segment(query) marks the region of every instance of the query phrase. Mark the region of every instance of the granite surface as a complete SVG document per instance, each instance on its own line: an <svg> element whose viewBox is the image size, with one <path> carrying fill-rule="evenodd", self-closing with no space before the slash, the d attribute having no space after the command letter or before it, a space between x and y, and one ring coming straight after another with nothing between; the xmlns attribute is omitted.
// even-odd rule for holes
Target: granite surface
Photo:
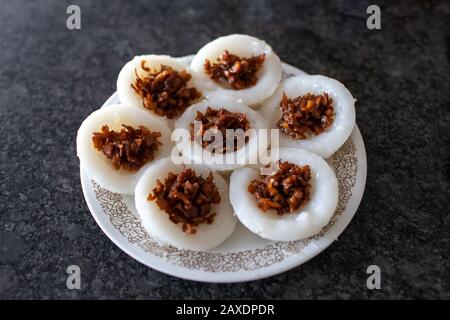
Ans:
<svg viewBox="0 0 450 320"><path fill-rule="evenodd" d="M448 1L397 1L389 3L376 2L381 8L381 30L367 30L367 1L129 1L1 1L0 5L0 133L3 140L0 146L0 298L50 299L107 298L275 298L279 299L374 298L450 298L450 222L449 209L450 188L449 19L450 11ZM297 66L310 73L331 76L343 82L357 99L357 122L364 138L368 159L368 173L366 190L358 212L339 240L324 252L303 266L264 280L238 284L208 284L186 281L162 274L135 261L113 244L102 232L90 214L82 194L75 143L76 131L84 118L103 103L115 90L115 81L121 66L135 55L145 53L190 54L217 36L236 32L252 34L269 42L284 61ZM74 2L81 7L82 31L69 31L66 27L66 7ZM371 291L366 288L366 267L372 264L379 265L382 272L382 289ZM81 265L82 285L81 290L67 290L66 285L66 267L72 264Z"/></svg>

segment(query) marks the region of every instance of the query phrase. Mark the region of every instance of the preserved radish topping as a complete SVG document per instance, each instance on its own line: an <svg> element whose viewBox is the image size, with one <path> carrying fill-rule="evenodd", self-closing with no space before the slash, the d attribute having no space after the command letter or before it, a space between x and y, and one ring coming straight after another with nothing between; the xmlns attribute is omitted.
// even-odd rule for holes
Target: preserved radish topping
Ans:
<svg viewBox="0 0 450 320"><path fill-rule="evenodd" d="M222 150L214 149L215 152L220 153L232 152L236 151L240 148L242 143L248 142L248 136L245 136L245 139L241 139L244 141L239 141L239 136L233 134L234 139L233 144L230 150L226 140L226 130L230 129L235 131L240 129L244 132L251 128L250 124L245 114L237 112L231 112L223 108L215 109L208 107L205 113L197 110L195 121L201 122L197 132L194 132L195 126L193 122L191 125L191 138L194 139L198 137L202 142L203 149L214 142L203 138L204 133L208 130L213 129L217 130L222 136L223 145Z"/></svg>
<svg viewBox="0 0 450 320"><path fill-rule="evenodd" d="M311 176L311 171L309 165L299 166L286 161L279 164L278 170L274 173L251 181L248 187L248 191L256 197L259 207L265 212L270 209L275 209L278 215L282 215L286 213L293 212L309 201L311 186L310 182Z"/></svg>
<svg viewBox="0 0 450 320"><path fill-rule="evenodd" d="M334 118L333 101L325 92L321 95L307 94L290 100L284 93L280 103L280 108L282 112L282 118L279 120L278 125L284 134L296 139L306 139L308 134L318 135L331 125Z"/></svg>
<svg viewBox="0 0 450 320"><path fill-rule="evenodd" d="M146 72L146 76L139 76L135 68L136 81L130 85L136 93L142 97L144 107L152 111L161 116L165 116L170 119L179 116L191 104L201 96L201 93L194 88L188 88L187 85L191 78L190 74L184 70L179 72L174 70L171 66L161 65L160 71L152 70L145 65L145 60L141 60L141 68Z"/></svg>
<svg viewBox="0 0 450 320"><path fill-rule="evenodd" d="M217 83L227 88L230 88L236 90L240 90L254 86L258 81L256 74L261 68L265 59L265 54L249 57L251 58L240 58L239 56L232 54L226 49L217 60L217 62L211 63L207 58L204 63L204 71Z"/></svg>
<svg viewBox="0 0 450 320"><path fill-rule="evenodd" d="M136 129L131 126L122 124L124 128L119 131L110 130L108 125L103 125L100 132L94 132L92 139L95 148L103 153L107 158L111 160L112 164L115 169L124 169L128 171L138 171L146 162L153 160L158 149L163 144L157 139L162 136L160 132L152 132L142 125Z"/></svg>
<svg viewBox="0 0 450 320"><path fill-rule="evenodd" d="M147 200L151 201L155 200L160 209L169 215L169 219L176 224L181 223L183 231L188 234L196 234L195 227L202 223L212 224L215 214L212 210L211 205L220 203L221 199L220 194L213 180L213 175L211 171L206 179L201 176L203 175L198 176L194 170L190 168L184 168L182 172L177 174L170 172L163 182L158 179L152 193L148 196Z"/></svg>

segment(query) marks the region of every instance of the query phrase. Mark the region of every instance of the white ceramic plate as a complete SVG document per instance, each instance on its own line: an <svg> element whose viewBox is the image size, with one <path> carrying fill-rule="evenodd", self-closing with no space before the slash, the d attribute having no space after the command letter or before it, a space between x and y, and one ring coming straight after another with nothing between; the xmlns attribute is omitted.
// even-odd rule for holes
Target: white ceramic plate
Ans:
<svg viewBox="0 0 450 320"><path fill-rule="evenodd" d="M144 230L135 208L133 197L113 193L104 189L86 175L80 167L81 182L85 199L94 218L106 235L121 249L135 259L152 268L167 274L186 279L207 282L239 282L260 279L281 273L304 263L318 254L333 243L348 225L357 210L362 197L365 185L367 168L365 148L359 129L356 125L347 142L327 161L336 172L339 184L339 203L335 214L329 223L315 236L304 240L288 242L265 240L250 232L239 221L234 233L220 246L210 251L202 251L182 250L161 242ZM283 78L302 73L299 69L283 63ZM120 102L115 92L105 103L103 107ZM188 63L193 56L179 58Z"/></svg>

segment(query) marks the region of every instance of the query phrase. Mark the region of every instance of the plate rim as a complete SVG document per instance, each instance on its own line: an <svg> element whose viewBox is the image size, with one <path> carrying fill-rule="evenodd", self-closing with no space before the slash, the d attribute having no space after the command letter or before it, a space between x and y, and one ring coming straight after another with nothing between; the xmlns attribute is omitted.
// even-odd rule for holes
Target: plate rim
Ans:
<svg viewBox="0 0 450 320"><path fill-rule="evenodd" d="M302 253L291 255L282 261L254 270L242 270L231 272L226 272L222 271L212 272L203 270L189 269L166 261L162 263L157 263L161 258L144 251L129 241L112 226L109 220L104 219L96 212L99 209L106 218L107 216L100 207L91 200L92 194L87 191L91 189L86 185L90 182L80 163L80 176L82 189L84 197L90 212L97 224L112 242L130 257L151 268L165 274L175 277L187 280L208 283L231 283L253 281L273 276L285 272L301 265L311 260L333 244L348 226L359 208L365 189L367 174L367 157L364 142L360 131L356 123L351 135L355 140L354 142L358 147L355 154L361 161L355 181L355 191L354 198L351 209L352 213L346 216L341 216L336 223L341 225L338 229L335 225L332 229L327 231L327 233L336 233L334 237L324 239L312 240L318 242L326 242L318 247L317 243L311 242L308 246L315 244L316 250L306 256L296 257ZM295 74L305 73L303 71L289 64L282 62L283 68L286 72ZM103 106L110 104L112 101L118 99L116 91L104 102ZM181 60L189 60L193 55L178 58ZM153 257L150 260L143 257L147 254ZM356 188L358 182L361 186ZM171 268L166 268L168 264Z"/></svg>

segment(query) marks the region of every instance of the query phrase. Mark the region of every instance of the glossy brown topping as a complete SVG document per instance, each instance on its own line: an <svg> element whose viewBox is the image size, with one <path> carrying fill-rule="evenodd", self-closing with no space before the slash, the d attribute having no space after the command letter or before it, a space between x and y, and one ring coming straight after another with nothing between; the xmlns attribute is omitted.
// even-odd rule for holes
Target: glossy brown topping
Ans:
<svg viewBox="0 0 450 320"><path fill-rule="evenodd" d="M212 63L206 59L204 63L204 72L209 75L213 81L227 88L230 88L236 90L240 90L254 86L257 82L257 78L256 73L261 69L265 59L265 55L264 53L258 56L254 56L249 58L242 58L230 53L226 49L217 60L217 62Z"/></svg>
<svg viewBox="0 0 450 320"><path fill-rule="evenodd" d="M198 138L202 143L203 148L205 148L210 144L214 142L214 138L207 142L207 139L202 139L205 132L210 129L214 130L214 129L221 133L223 144L222 150L217 145L213 150L214 152L220 154L222 153L233 152L239 149L244 144L248 142L248 135L242 136L242 137L235 131L233 146L227 147L226 130L230 129L234 130L242 129L244 133L251 128L250 124L245 114L237 112L231 112L223 108L217 110L208 107L205 113L198 111L194 120L202 123L196 128L193 122L191 125L191 138L194 139ZM197 132L193 131L198 128Z"/></svg>
<svg viewBox="0 0 450 320"><path fill-rule="evenodd" d="M131 86L137 94L142 97L144 107L155 112L156 114L170 118L175 118L185 111L185 109L201 96L201 93L194 88L188 88L187 85L191 78L190 74L184 70L179 72L168 66L162 65L159 71L152 70L145 65L144 59L141 63L141 67L147 74L142 77L138 75L137 70L135 70L136 76L136 80Z"/></svg>
<svg viewBox="0 0 450 320"><path fill-rule="evenodd" d="M310 198L311 183L310 182L311 176L310 167L307 165L303 166L299 166L286 161L279 164L279 169L275 173L266 176L262 176L258 179L252 180L248 187L248 191L256 197L258 205L264 212L270 209L275 209L278 215L292 212L308 202Z"/></svg>
<svg viewBox="0 0 450 320"><path fill-rule="evenodd" d="M278 125L285 134L296 139L305 139L310 134L318 135L331 125L334 119L333 100L325 92L321 95L308 94L290 100L284 93L280 104L280 108L282 112L282 116L278 123Z"/></svg>
<svg viewBox="0 0 450 320"><path fill-rule="evenodd" d="M146 162L153 160L159 147L163 144L157 139L161 136L161 132L152 132L142 125L136 129L130 126L122 124L124 128L119 131L110 130L107 124L101 127L101 132L94 132L92 139L94 147L103 153L107 158L111 160L112 164L115 169L124 169L128 171L138 171Z"/></svg>
<svg viewBox="0 0 450 320"><path fill-rule="evenodd" d="M156 186L147 198L150 201L155 201L162 211L168 214L171 221L176 224L181 223L183 231L189 234L196 234L195 227L202 223L213 224L215 214L212 209L212 205L220 203L221 199L218 189L213 180L213 175L211 171L206 179L201 176L197 176L195 171L189 168L184 168L181 173L176 174L171 172L163 182L157 179Z"/></svg>

